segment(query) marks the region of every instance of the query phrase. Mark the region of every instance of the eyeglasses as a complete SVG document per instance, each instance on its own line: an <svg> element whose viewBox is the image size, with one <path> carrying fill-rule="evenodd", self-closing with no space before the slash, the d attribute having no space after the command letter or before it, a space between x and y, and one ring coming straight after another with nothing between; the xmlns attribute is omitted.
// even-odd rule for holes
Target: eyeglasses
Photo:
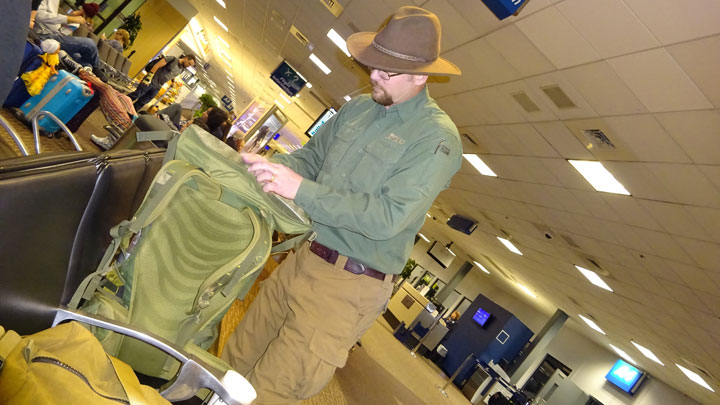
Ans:
<svg viewBox="0 0 720 405"><path fill-rule="evenodd" d="M404 74L402 73L389 73L385 71L377 69L372 69L377 72L379 77L383 80L386 81L393 77Z"/></svg>

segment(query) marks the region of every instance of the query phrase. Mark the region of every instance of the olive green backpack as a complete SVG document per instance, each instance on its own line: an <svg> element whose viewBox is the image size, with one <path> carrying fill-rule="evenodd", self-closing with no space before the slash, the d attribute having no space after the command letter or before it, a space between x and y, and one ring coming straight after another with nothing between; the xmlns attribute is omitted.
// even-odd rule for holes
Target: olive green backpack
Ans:
<svg viewBox="0 0 720 405"><path fill-rule="evenodd" d="M259 274L271 251L273 230L288 234L310 235L311 224L301 209L288 200L264 192L237 153L215 137L193 125L182 133L139 133L138 138L142 140L162 138L172 134L164 164L155 177L140 207L132 218L117 225L110 232L113 239L96 271L83 281L68 306L126 323L164 338L203 360L225 369L231 368L205 350L215 341L219 322L234 300L243 298ZM164 353L139 341L100 329L92 328L106 351L131 365L133 369L147 375L170 379L175 373L179 365ZM276 250L286 249L287 244Z"/></svg>

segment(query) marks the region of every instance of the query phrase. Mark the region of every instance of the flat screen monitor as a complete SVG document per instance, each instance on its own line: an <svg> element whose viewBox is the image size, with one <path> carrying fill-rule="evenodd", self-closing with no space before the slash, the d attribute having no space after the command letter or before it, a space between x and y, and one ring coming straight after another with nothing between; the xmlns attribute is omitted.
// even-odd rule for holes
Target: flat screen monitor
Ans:
<svg viewBox="0 0 720 405"><path fill-rule="evenodd" d="M473 316L473 320L478 324L481 326L485 326L491 315L490 313L486 311L481 308L479 308Z"/></svg>
<svg viewBox="0 0 720 405"><path fill-rule="evenodd" d="M455 256L449 249L436 241L435 241L427 252L429 256L433 258L442 268L448 268L454 260Z"/></svg>
<svg viewBox="0 0 720 405"><path fill-rule="evenodd" d="M308 137L313 137L320 127L328 121L331 117L335 115L337 111L332 107L330 107L323 112L308 129L305 133Z"/></svg>
<svg viewBox="0 0 720 405"><path fill-rule="evenodd" d="M282 61L278 67L272 72L270 78L286 93L291 97L295 96L305 85L307 82L303 76L296 72L286 61Z"/></svg>
<svg viewBox="0 0 720 405"><path fill-rule="evenodd" d="M607 381L608 381L630 395L634 395L646 377L646 373L621 359L618 360L610 370L605 377Z"/></svg>

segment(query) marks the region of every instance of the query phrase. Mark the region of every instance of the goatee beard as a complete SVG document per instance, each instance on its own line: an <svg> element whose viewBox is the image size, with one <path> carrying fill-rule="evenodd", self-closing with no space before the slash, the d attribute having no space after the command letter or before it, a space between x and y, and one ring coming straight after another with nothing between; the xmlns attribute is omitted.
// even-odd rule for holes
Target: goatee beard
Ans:
<svg viewBox="0 0 720 405"><path fill-rule="evenodd" d="M377 88L373 87L372 97L375 102L385 107L393 105L394 102L392 98L387 92L382 89ZM377 90L381 92L381 94L377 96L375 94L375 90Z"/></svg>

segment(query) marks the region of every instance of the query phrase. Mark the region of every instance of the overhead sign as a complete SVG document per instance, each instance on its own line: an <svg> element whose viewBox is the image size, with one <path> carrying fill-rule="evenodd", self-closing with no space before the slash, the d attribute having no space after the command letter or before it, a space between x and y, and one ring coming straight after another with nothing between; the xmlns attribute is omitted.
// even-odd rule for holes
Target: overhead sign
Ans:
<svg viewBox="0 0 720 405"><path fill-rule="evenodd" d="M286 61L282 61L278 67L273 71L270 77L281 89L291 97L295 95L304 87L307 82L304 77L295 71Z"/></svg>
<svg viewBox="0 0 720 405"><path fill-rule="evenodd" d="M232 101L227 95L224 95L221 99L221 100L225 105L229 105L233 102Z"/></svg>
<svg viewBox="0 0 720 405"><path fill-rule="evenodd" d="M629 394L634 394L642 382L645 378L646 374L637 368L621 359L619 359L605 377L608 381Z"/></svg>
<svg viewBox="0 0 720 405"><path fill-rule="evenodd" d="M497 18L501 20L506 18L512 15L517 15L522 7L530 0L482 0L485 4L493 13Z"/></svg>

